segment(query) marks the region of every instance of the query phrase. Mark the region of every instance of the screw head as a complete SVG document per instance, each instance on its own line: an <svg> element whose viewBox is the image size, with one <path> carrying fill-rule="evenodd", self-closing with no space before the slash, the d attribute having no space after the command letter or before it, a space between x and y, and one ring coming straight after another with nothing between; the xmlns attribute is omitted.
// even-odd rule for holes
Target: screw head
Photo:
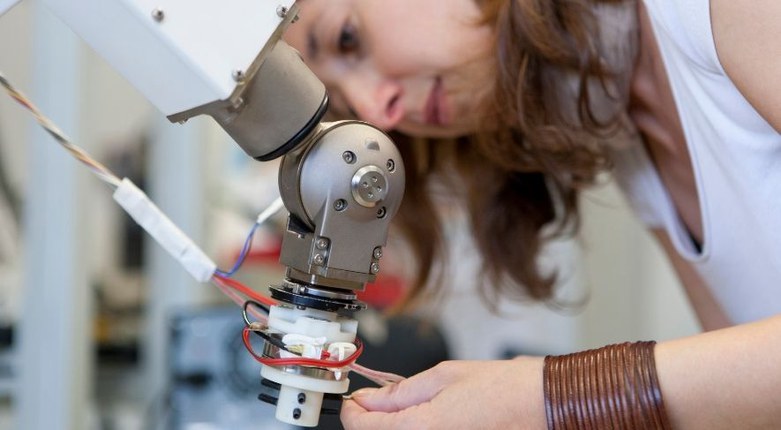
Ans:
<svg viewBox="0 0 781 430"><path fill-rule="evenodd" d="M298 396L298 403L300 404L304 404L306 401L306 394L304 393L299 393Z"/></svg>
<svg viewBox="0 0 781 430"><path fill-rule="evenodd" d="M343 199L338 199L334 204L334 209L337 211L341 211L345 210L347 206L347 202Z"/></svg>
<svg viewBox="0 0 781 430"><path fill-rule="evenodd" d="M348 164L354 164L356 160L356 156L353 152L349 151L345 151L342 155L343 160Z"/></svg>
<svg viewBox="0 0 781 430"><path fill-rule="evenodd" d="M301 417L302 413L300 409L299 408L295 408L292 415L294 419L298 420Z"/></svg>
<svg viewBox="0 0 781 430"><path fill-rule="evenodd" d="M380 268L379 264L375 262L376 263L371 263L370 270L372 274L378 274L380 270Z"/></svg>
<svg viewBox="0 0 781 430"><path fill-rule="evenodd" d="M387 211L385 207L381 207L377 212L377 218L381 218L380 219L385 217L387 213Z"/></svg>
<svg viewBox="0 0 781 430"><path fill-rule="evenodd" d="M324 263L325 259L323 255L321 254L316 254L313 258L313 260L314 264L318 265L322 265Z"/></svg>
<svg viewBox="0 0 781 430"><path fill-rule="evenodd" d="M328 240L324 238L321 238L317 240L315 245L317 249L324 250L328 247Z"/></svg>
<svg viewBox="0 0 781 430"><path fill-rule="evenodd" d="M165 19L165 14L163 10L159 8L156 8L152 10L151 15L155 22L161 22Z"/></svg>
<svg viewBox="0 0 781 430"><path fill-rule="evenodd" d="M374 249L373 253L373 257L378 260L382 258L383 254L383 251L381 247L378 247Z"/></svg>
<svg viewBox="0 0 781 430"><path fill-rule="evenodd" d="M281 5L277 7L276 12L279 17L282 18L286 17L286 16L288 12L288 8L286 6L282 5Z"/></svg>
<svg viewBox="0 0 781 430"><path fill-rule="evenodd" d="M234 81L239 83L243 82L246 76L244 71L239 69L237 69L232 72L232 77Z"/></svg>
<svg viewBox="0 0 781 430"><path fill-rule="evenodd" d="M395 161L391 159L389 159L386 164L386 167L389 172L394 172L396 168Z"/></svg>

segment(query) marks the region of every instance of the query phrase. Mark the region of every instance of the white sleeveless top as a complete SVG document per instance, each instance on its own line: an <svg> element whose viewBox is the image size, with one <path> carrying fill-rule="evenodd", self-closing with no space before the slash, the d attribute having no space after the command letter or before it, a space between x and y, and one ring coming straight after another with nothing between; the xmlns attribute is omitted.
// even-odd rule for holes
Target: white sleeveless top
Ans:
<svg viewBox="0 0 781 430"><path fill-rule="evenodd" d="M702 250L698 250L677 213L670 197L641 144L616 152L616 178L627 193L630 203L646 223L666 230L678 252L695 267L733 323L742 323L781 313L781 136L752 107L729 79L718 60L711 28L709 0L644 0L666 68L692 160L702 214L703 238Z"/></svg>

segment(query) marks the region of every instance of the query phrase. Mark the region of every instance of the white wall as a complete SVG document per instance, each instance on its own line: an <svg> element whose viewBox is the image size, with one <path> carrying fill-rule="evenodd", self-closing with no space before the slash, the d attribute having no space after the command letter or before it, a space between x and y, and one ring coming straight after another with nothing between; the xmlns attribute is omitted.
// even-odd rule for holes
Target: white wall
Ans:
<svg viewBox="0 0 781 430"><path fill-rule="evenodd" d="M586 193L583 198L584 221L582 239L586 285L591 294L591 300L584 314L584 328L583 347L590 347L628 340L664 340L693 334L699 331L699 326L682 289L661 249L650 234L635 218L615 185L611 183L596 188Z"/></svg>

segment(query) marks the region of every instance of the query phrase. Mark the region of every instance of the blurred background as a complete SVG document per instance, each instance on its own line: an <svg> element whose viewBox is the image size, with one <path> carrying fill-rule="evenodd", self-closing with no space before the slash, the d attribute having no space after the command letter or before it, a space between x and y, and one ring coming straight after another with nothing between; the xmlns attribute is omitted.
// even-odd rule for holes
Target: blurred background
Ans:
<svg viewBox="0 0 781 430"><path fill-rule="evenodd" d="M3 94L0 98L0 429L287 429L273 420L273 408L258 401L259 365L246 354L240 340L241 312L211 286L197 283L113 203L110 189L95 179L36 125L27 112ZM632 215L607 177L603 185L584 195L585 224L579 238L555 242L546 250L544 262L562 273L558 296L565 300L589 299L584 306L564 311L537 304L502 303L499 314L492 313L475 292L477 262L458 207L446 201L451 262L445 295L416 315L388 318L382 311L393 303L405 286L404 246L392 237L381 276L363 297L374 309L360 313L359 331L368 348L360 364L409 376L446 359L499 359L521 354L555 354L627 340L650 339L662 340L696 333L700 329L663 255ZM0 18L0 70L81 146L120 175L131 178L222 267L231 266L256 215L278 196L275 163L258 163L246 157L210 119L191 120L185 125L170 124L142 96L34 0L25 1ZM282 279L283 270L276 262L283 216L266 224L255 238L252 253L238 278L259 290ZM338 419L324 419L321 428L339 428ZM353 387L370 385L355 375Z"/></svg>

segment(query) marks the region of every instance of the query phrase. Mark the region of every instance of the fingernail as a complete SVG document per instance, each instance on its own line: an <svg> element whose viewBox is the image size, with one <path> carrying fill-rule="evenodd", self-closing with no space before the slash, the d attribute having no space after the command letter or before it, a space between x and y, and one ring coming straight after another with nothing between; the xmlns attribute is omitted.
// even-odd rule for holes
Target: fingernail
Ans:
<svg viewBox="0 0 781 430"><path fill-rule="evenodd" d="M377 391L377 389L375 388L364 388L358 390L354 392L349 395L350 399L353 399L357 397L360 397L369 395Z"/></svg>

